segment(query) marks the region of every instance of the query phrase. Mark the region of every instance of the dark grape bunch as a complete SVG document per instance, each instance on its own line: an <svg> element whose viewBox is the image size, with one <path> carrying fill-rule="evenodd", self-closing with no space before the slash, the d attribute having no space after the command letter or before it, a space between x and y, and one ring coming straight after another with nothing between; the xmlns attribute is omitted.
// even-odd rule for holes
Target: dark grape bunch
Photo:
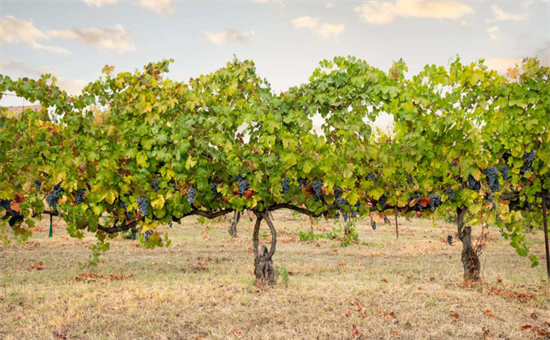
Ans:
<svg viewBox="0 0 550 340"><path fill-rule="evenodd" d="M189 188L187 192L187 197L188 195L187 201L188 201L190 205L192 205L196 196L197 191L196 190L195 188Z"/></svg>
<svg viewBox="0 0 550 340"><path fill-rule="evenodd" d="M283 195L284 193L285 195L287 191L288 193L289 187L289 178L287 177L285 177L281 184L282 188Z"/></svg>
<svg viewBox="0 0 550 340"><path fill-rule="evenodd" d="M500 230L499 228L499 233L501 233L501 235L504 231L502 227Z"/></svg>
<svg viewBox="0 0 550 340"><path fill-rule="evenodd" d="M343 190L339 188L335 188L334 191L334 197L337 199L341 197L343 193Z"/></svg>
<svg viewBox="0 0 550 340"><path fill-rule="evenodd" d="M532 150L528 153L524 153L523 160L524 163L520 170L520 173L523 174L528 171L533 170L533 169L532 165L536 155L536 151Z"/></svg>
<svg viewBox="0 0 550 340"><path fill-rule="evenodd" d="M487 177L487 181L488 185L493 192L498 192L500 189L500 184L498 178L498 172L497 168L493 166L488 168L484 170L484 172Z"/></svg>
<svg viewBox="0 0 550 340"><path fill-rule="evenodd" d="M239 194L244 195L246 191L250 189L250 184L246 179L245 181L244 179L239 182L238 183Z"/></svg>
<svg viewBox="0 0 550 340"><path fill-rule="evenodd" d="M236 177L234 177L234 180L238 183L242 181L244 179L242 175L244 174L244 172L242 169Z"/></svg>
<svg viewBox="0 0 550 340"><path fill-rule="evenodd" d="M131 231L131 238L132 240L136 240L137 236L137 230L136 228L132 228Z"/></svg>
<svg viewBox="0 0 550 340"><path fill-rule="evenodd" d="M384 195L383 195L379 198L378 202L380 205L382 210L386 210L389 207L387 203L387 197Z"/></svg>
<svg viewBox="0 0 550 340"><path fill-rule="evenodd" d="M504 165L500 166L500 171L502 175L504 181L508 180L509 176L509 166L507 165Z"/></svg>
<svg viewBox="0 0 550 340"><path fill-rule="evenodd" d="M63 194L63 190L61 187L61 182L57 184L54 187L53 191L49 193L46 197L47 202L50 207L57 211L57 205L59 199L60 199L62 192Z"/></svg>
<svg viewBox="0 0 550 340"><path fill-rule="evenodd" d="M452 236L450 235L448 235L447 239L447 243L451 246L452 246L453 240L452 241Z"/></svg>
<svg viewBox="0 0 550 340"><path fill-rule="evenodd" d="M373 230L376 230L376 222L373 222L375 221L371 219L371 226Z"/></svg>
<svg viewBox="0 0 550 340"><path fill-rule="evenodd" d="M39 193L43 193L41 191L41 182L39 180L35 180L34 183L34 184L36 188Z"/></svg>
<svg viewBox="0 0 550 340"><path fill-rule="evenodd" d="M320 199L322 196L322 190L323 182L321 181L313 181L312 184L313 193L315 197L316 200Z"/></svg>
<svg viewBox="0 0 550 340"><path fill-rule="evenodd" d="M454 195L454 191L450 186L446 191L447 197L448 195L448 200L451 201L453 200L455 193Z"/></svg>
<svg viewBox="0 0 550 340"><path fill-rule="evenodd" d="M428 196L430 200L430 209L433 211L442 204L441 197L441 196L437 194L433 194Z"/></svg>
<svg viewBox="0 0 550 340"><path fill-rule="evenodd" d="M138 206L141 213L142 214L145 216L149 215L148 214L148 199L143 197L139 197L137 201Z"/></svg>
<svg viewBox="0 0 550 340"><path fill-rule="evenodd" d="M481 189L481 185L479 181L476 181L474 177L470 174L468 177L468 185L469 189L477 191Z"/></svg>
<svg viewBox="0 0 550 340"><path fill-rule="evenodd" d="M302 189L306 187L307 185L307 180L302 178L299 178L298 181L300 189Z"/></svg>
<svg viewBox="0 0 550 340"><path fill-rule="evenodd" d="M154 179L150 184L154 191L157 192L161 189L160 188L158 184L159 179L158 177Z"/></svg>
<svg viewBox="0 0 550 340"><path fill-rule="evenodd" d="M409 176L406 180L408 185L412 185L414 184L414 180L410 177Z"/></svg>
<svg viewBox="0 0 550 340"><path fill-rule="evenodd" d="M75 203L78 205L84 202L84 199L85 189L78 189L76 192L75 199Z"/></svg>
<svg viewBox="0 0 550 340"><path fill-rule="evenodd" d="M512 155L506 152L502 155L502 157L506 164L508 164L508 161L511 156Z"/></svg>
<svg viewBox="0 0 550 340"><path fill-rule="evenodd" d="M149 237L155 232L152 230L147 230L146 232L145 230L144 237L145 241L147 242L149 241Z"/></svg>
<svg viewBox="0 0 550 340"><path fill-rule="evenodd" d="M370 173L367 175L367 179L372 181L375 182L377 181L377 179L374 173Z"/></svg>
<svg viewBox="0 0 550 340"><path fill-rule="evenodd" d="M341 196L337 198L336 197L335 203L338 207L340 212L341 212L345 222L348 218L348 214L344 208L347 204L349 207L349 204L346 199L342 198L341 195L342 192L340 191L339 195ZM336 195L336 189L335 191L335 197Z"/></svg>
<svg viewBox="0 0 550 340"><path fill-rule="evenodd" d="M218 185L216 183L212 183L211 185L212 189L212 191L215 197L218 197L219 195L218 189Z"/></svg>
<svg viewBox="0 0 550 340"><path fill-rule="evenodd" d="M11 209L11 202L14 200L4 200L0 199L0 207L4 208L7 212L11 216L8 222L9 226L13 226L18 222L23 220L24 219L22 215Z"/></svg>

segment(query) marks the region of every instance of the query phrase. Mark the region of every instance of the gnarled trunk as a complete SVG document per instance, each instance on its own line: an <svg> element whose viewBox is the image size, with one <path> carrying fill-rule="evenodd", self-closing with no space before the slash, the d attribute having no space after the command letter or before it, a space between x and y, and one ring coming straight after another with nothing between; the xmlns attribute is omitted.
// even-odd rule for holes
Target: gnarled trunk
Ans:
<svg viewBox="0 0 550 340"><path fill-rule="evenodd" d="M457 217L458 237L461 241L463 245L461 260L463 264L464 270L464 279L469 280L480 281L480 263L479 258L474 250L472 246L471 235L471 226L465 226L464 219L467 209L462 207L457 209Z"/></svg>
<svg viewBox="0 0 550 340"><path fill-rule="evenodd" d="M234 217L230 220L229 233L232 237L237 237L237 225L240 219L240 212L236 211L235 210Z"/></svg>
<svg viewBox="0 0 550 340"><path fill-rule="evenodd" d="M257 218L254 228L253 237L253 249L255 257L254 263L255 267L254 271L256 279L256 286L262 286L266 284L275 284L275 273L272 258L276 249L276 231L269 215L267 212L261 212L257 213L256 212ZM271 240L271 246L269 251L264 245L259 251L259 231L262 219L266 221L270 229L272 239Z"/></svg>

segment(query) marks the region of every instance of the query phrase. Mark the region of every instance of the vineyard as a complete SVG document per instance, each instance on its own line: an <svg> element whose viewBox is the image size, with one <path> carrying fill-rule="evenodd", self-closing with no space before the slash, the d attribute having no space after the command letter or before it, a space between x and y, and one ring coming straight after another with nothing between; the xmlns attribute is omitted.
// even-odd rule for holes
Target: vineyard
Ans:
<svg viewBox="0 0 550 340"><path fill-rule="evenodd" d="M32 313L5 303L0 310L18 330L1 336L7 338L52 336L70 338L69 318L80 325L83 321L73 308L115 317L121 308L140 323L146 338L154 338L160 327L170 327L167 338L286 338L273 320L295 332L301 321L308 323L303 333L291 333L291 338L429 338L445 334L467 338L518 338L548 336L548 278L550 274L547 210L550 206L550 68L529 57L502 76L479 61L464 65L457 56L447 67L430 65L411 77L404 61L397 61L387 73L351 56L322 61L306 83L276 94L251 61L233 60L220 70L179 83L167 77L171 60L148 64L141 71L116 73L113 66L105 66L102 77L84 87L81 95L71 96L58 88L51 74L37 79L0 77L0 93L12 93L42 107L11 116L5 109L0 116L0 236L8 261L0 266L5 275L0 299L41 308L37 303L51 291L47 284L35 289L25 280L38 280L15 269L32 265L31 272L43 273L40 279L70 286L70 293L53 290L58 317L31 331L26 324L44 322L47 311ZM128 324L117 324L108 338L140 338ZM388 132L373 127L375 119L388 113L393 119ZM77 296L96 300L96 310L66 302ZM334 314L333 321L313 318L313 300L325 317ZM89 329L87 333L71 334L77 338L101 338ZM107 300L115 293L134 307ZM258 305L257 314L232 313ZM64 227L50 232L53 238L45 238L47 229L55 224ZM253 317L257 326L236 326ZM191 313L176 306L174 300L196 312ZM110 327L102 315L97 324ZM209 328L200 327L201 320L208 320ZM439 320L431 332L431 320ZM138 315L140 308L151 315Z"/></svg>

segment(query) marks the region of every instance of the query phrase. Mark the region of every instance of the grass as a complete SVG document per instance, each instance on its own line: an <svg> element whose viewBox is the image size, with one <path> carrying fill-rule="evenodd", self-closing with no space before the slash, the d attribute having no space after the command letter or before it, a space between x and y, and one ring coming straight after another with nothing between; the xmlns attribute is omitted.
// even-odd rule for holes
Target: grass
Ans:
<svg viewBox="0 0 550 340"><path fill-rule="evenodd" d="M486 338L535 339L538 333L520 328L527 323L548 329L545 319L550 318L549 301L550 291L544 266L531 269L529 259L519 257L493 227L482 256L483 280L482 284L464 284L460 259L461 242L456 239L452 247L443 242L447 235L456 233L454 225L442 222L433 227L431 221L400 219L400 238L395 240L395 226L381 225L374 232L366 221L358 225L360 244L342 248L339 240L318 239L300 243L297 228L309 230L309 222L295 221L290 213L274 214L278 235L277 251L273 259L279 272L277 285L271 288L255 288L253 279L252 224L247 218L240 219L238 238L232 239L227 232L229 222L214 221L207 228L191 218L173 228L163 227L173 241L169 248L144 249L137 242L116 237L96 270L81 270L77 262L85 262L95 241L91 235L83 240L68 239L61 223L54 228L54 238L48 239L46 222L38 223L37 231L30 243L0 245L0 339L352 339L481 339ZM544 262L543 234L539 232L528 236L532 251ZM335 225L321 220L315 228L316 233L330 231ZM43 270L30 269L30 265L43 261ZM269 243L268 233L261 233L261 243ZM516 293L524 293L534 298L519 298ZM95 277L80 274L88 272L100 275ZM354 324L358 333L352 333Z"/></svg>

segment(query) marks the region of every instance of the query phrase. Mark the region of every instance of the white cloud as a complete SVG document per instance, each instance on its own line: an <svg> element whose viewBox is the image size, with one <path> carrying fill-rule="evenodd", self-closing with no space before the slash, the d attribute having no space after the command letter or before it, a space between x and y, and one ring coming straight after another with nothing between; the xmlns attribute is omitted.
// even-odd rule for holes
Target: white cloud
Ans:
<svg viewBox="0 0 550 340"><path fill-rule="evenodd" d="M19 20L13 16L6 16L0 23L0 32L2 32L0 36L0 41L10 44L22 42L34 49L47 51L55 53L66 54L71 54L67 49L58 47L44 45L39 41L48 41L49 37L46 33L35 27L32 21Z"/></svg>
<svg viewBox="0 0 550 340"><path fill-rule="evenodd" d="M336 6L332 3L330 2L326 2L328 3L325 3L325 7L328 8L333 8Z"/></svg>
<svg viewBox="0 0 550 340"><path fill-rule="evenodd" d="M83 0L87 5L91 7L95 7L100 8L107 4L114 4L118 2L118 0Z"/></svg>
<svg viewBox="0 0 550 340"><path fill-rule="evenodd" d="M57 38L61 38L74 39L87 45L116 51L123 54L136 50L129 35L121 25L117 25L113 27L79 29L57 30L48 32L49 36Z"/></svg>
<svg viewBox="0 0 550 340"><path fill-rule="evenodd" d="M487 20L488 22L497 21L524 21L530 18L528 13L519 13L515 14L511 13L508 13L501 9L497 4L493 4L491 7L492 11L493 11L494 17L493 19Z"/></svg>
<svg viewBox="0 0 550 340"><path fill-rule="evenodd" d="M175 2L172 0L139 0L138 5L143 8L159 14L169 15L173 14L175 10L174 6Z"/></svg>
<svg viewBox="0 0 550 340"><path fill-rule="evenodd" d="M83 88L89 83L84 80L80 79L73 80L63 77L56 69L44 66L35 66L29 65L25 60L9 59L0 61L0 73L6 74L11 77L27 77L36 79L45 74L51 74L56 77L58 86L69 94L72 95L80 94Z"/></svg>
<svg viewBox="0 0 550 340"><path fill-rule="evenodd" d="M252 2L259 3L264 3L274 5L280 8L281 9L285 8L285 4L280 0L252 0Z"/></svg>
<svg viewBox="0 0 550 340"><path fill-rule="evenodd" d="M225 30L217 31L206 31L202 33L207 37L208 41L209 40L213 43L219 45L229 42L246 42L249 38L255 34L255 32L251 31L247 33L243 33L236 30L230 29Z"/></svg>
<svg viewBox="0 0 550 340"><path fill-rule="evenodd" d="M500 40L501 38L499 27L495 26L488 28L487 31L491 40L496 41Z"/></svg>
<svg viewBox="0 0 550 340"><path fill-rule="evenodd" d="M354 11L367 22L371 24L389 24L399 18L407 18L412 17L419 18L442 19L447 19L456 20L461 18L467 14L473 13L473 9L469 6L460 2L455 1L435 2L431 2L424 0L415 1L413 2L405 0L400 0L393 2L386 2L374 1L354 8Z"/></svg>
<svg viewBox="0 0 550 340"><path fill-rule="evenodd" d="M516 64L521 65L523 59L519 58L494 58L486 60L484 64L490 68L491 69L496 70L499 74L504 75L506 75L508 69L511 68L515 67Z"/></svg>
<svg viewBox="0 0 550 340"><path fill-rule="evenodd" d="M305 28L309 30L315 34L317 34L326 39L331 38L335 38L345 30L345 24L334 24L322 23L318 18L314 18L309 16L302 16L304 17L299 17L293 20L293 24L295 28Z"/></svg>

